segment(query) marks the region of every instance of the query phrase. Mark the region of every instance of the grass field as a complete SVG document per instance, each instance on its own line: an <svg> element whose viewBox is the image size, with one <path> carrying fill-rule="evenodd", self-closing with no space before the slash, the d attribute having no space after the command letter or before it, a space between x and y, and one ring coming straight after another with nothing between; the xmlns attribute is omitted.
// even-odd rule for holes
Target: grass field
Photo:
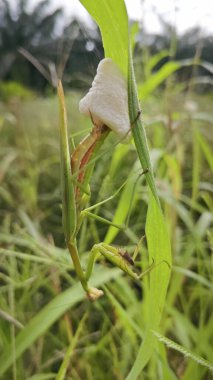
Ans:
<svg viewBox="0 0 213 380"><path fill-rule="evenodd" d="M1 283L0 296L0 376L2 380L15 379L19 380L68 379L123 380L132 366L144 335L146 310L142 289L148 285L148 275L140 286L104 260L97 262L92 280L94 284L104 289L104 297L92 304L86 298L75 275L69 255L65 247L61 218L59 135L58 99L54 96L50 98L37 98L26 101L15 99L0 105L0 244L1 264L0 279ZM209 362L213 362L212 271L211 255L212 241L212 174L213 164L211 127L212 95L196 94L192 91L184 92L174 83L146 98L142 104L144 122L148 137L151 157L154 168L158 190L167 222L172 245L173 262L172 273L161 330L164 335L192 353L191 357L184 356L177 347L166 347L165 342L160 342L151 359L139 379L154 379L211 380L211 374L206 363L198 363L199 356ZM147 268L147 250L144 229L148 198L147 189L133 144L125 145L115 145L111 135L102 148L102 153L97 161L91 185L92 193L91 204L110 197L128 179L127 183L115 198L96 210L96 214L125 226L123 232L93 219L87 219L82 228L79 240L79 251L85 266L92 245L103 240L126 248L131 255L138 245L139 253L136 261L139 271ZM78 104L81 94L72 92L66 95L69 126L76 142L83 137L90 127L90 122L78 113ZM67 371L64 378L63 371Z"/></svg>

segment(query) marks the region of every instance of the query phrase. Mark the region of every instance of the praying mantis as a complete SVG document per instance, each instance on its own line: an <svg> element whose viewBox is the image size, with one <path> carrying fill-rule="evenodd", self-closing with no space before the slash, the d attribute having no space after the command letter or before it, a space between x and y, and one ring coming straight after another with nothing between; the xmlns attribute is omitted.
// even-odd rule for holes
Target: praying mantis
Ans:
<svg viewBox="0 0 213 380"><path fill-rule="evenodd" d="M111 196L106 200L102 201L95 205L85 208L90 198L90 191L89 184L97 155L100 149L111 130L109 126L111 122L105 123L106 111L104 110L103 120L99 117L93 117L93 113L88 108L86 112L90 114L89 115L93 125L91 132L75 148L73 143L73 148L71 154L69 145L66 109L63 88L61 82L58 83L58 93L61 117L60 129L61 173L62 195L62 207L63 221L66 243L69 251L78 277L90 301L94 301L104 294L102 290L91 287L89 283L94 265L97 258L103 257L129 275L133 280L138 281L145 275L151 271L156 264L152 263L143 273L139 274L135 271L134 261L126 250L104 243L95 244L92 248L88 261L86 271L82 268L79 257L77 245L77 237L83 221L85 217L92 217L109 224L113 225L118 228L122 228L105 219L93 214L91 210L113 198ZM119 80L119 94L124 91L122 106L126 107L126 100L127 96L125 87L123 90L123 80ZM109 73L117 76L117 67L113 74L114 67ZM94 86L99 85L99 79L93 81ZM124 128L124 137L131 127L131 123L129 129ZM126 115L122 123L129 123ZM122 107L118 104L118 109L122 114ZM122 116L118 121L116 114L115 128ZM120 187L114 196L122 189ZM119 128L119 136L122 132ZM107 94L107 101L109 98L109 94ZM111 109L114 105L110 104ZM111 64L108 60L107 64ZM144 173L148 171L148 167Z"/></svg>

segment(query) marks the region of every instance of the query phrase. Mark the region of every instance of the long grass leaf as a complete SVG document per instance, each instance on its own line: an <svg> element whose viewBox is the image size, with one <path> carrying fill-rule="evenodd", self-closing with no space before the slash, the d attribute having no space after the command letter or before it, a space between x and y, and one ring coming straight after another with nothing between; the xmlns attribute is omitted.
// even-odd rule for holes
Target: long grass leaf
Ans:
<svg viewBox="0 0 213 380"><path fill-rule="evenodd" d="M202 136L200 132L197 131L197 133L196 137L199 142L200 145L204 155L208 163L211 170L213 171L213 157L211 148L204 137Z"/></svg>
<svg viewBox="0 0 213 380"><path fill-rule="evenodd" d="M143 100L143 99L149 95L167 78L173 73L178 70L181 66L179 62L169 62L165 64L164 64L162 68L155 73L154 73L148 78L146 82L139 85L138 90L139 94L139 98Z"/></svg>
<svg viewBox="0 0 213 380"><path fill-rule="evenodd" d="M61 118L60 123L60 142L61 164L61 182L62 200L62 204L63 224L66 240L68 243L75 230L76 226L76 212L74 194L74 189L71 174L70 154L69 145L67 126L67 119L65 102L62 84L59 81L58 88L58 92L60 108L60 114Z"/></svg>
<svg viewBox="0 0 213 380"><path fill-rule="evenodd" d="M152 334L152 330L159 328L164 306L166 295L170 274L170 270L169 266L171 262L170 245L164 218L160 209L153 196L151 196L148 211L146 225L146 234L148 246L149 258L150 260L154 260L155 263L160 263L150 272L150 288L146 296L146 302L148 302L148 309L147 322L144 340L143 340L134 364L126 380L136 380L144 367L150 359L156 343L154 335Z"/></svg>
<svg viewBox="0 0 213 380"><path fill-rule="evenodd" d="M77 330L73 338L72 339L70 344L67 350L65 355L64 360L63 360L55 380L64 380L69 366L71 357L73 353L75 347L78 341L84 325L87 314L84 314L84 315L80 322L79 322Z"/></svg>
<svg viewBox="0 0 213 380"><path fill-rule="evenodd" d="M133 65L132 56L130 49L129 50L128 77L128 95L129 115L132 128L132 133L140 162L143 169L146 173L145 176L149 186L157 203L160 205L155 184L148 146L145 129L144 128L140 116L140 106L137 93L137 89L136 85Z"/></svg>

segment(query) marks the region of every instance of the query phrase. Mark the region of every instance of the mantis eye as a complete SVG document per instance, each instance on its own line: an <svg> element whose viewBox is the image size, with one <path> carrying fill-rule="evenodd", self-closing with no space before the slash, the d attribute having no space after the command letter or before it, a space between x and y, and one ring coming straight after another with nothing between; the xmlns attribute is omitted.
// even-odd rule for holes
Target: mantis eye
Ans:
<svg viewBox="0 0 213 380"><path fill-rule="evenodd" d="M122 139L128 140L131 136L130 131L130 124L128 112L128 105L127 82L124 76L113 60L109 58L102 59L98 66L96 75L93 81L92 86L86 96L80 100L79 107L80 112L88 116L92 113L95 124L100 126L105 125L117 134Z"/></svg>

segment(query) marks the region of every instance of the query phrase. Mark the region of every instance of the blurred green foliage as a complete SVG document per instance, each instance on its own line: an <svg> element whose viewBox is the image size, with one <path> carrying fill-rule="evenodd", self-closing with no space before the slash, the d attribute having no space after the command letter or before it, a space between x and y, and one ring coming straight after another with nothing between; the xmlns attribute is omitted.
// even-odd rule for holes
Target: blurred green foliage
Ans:
<svg viewBox="0 0 213 380"><path fill-rule="evenodd" d="M67 380L124 380L134 362L146 330L145 315L144 288L148 286L149 278L145 277L141 287L105 262L97 262L93 282L95 286L103 286L106 296L93 305L87 301L76 279L68 253L65 248L61 219L60 172L58 99L53 95L45 98L12 97L6 102L0 102L0 310L0 376L2 380L24 380L59 379L59 368L66 364ZM167 220L172 247L174 265L166 305L166 311L160 327L163 334L195 354L211 362L213 357L212 342L213 305L212 288L213 273L212 268L213 228L212 175L213 168L212 147L212 93L206 92L192 60L184 80L180 80L184 69L182 60L172 60L169 50L154 54L148 43L141 47L136 45L136 73L142 100L143 119L146 128L158 191ZM120 194L95 212L101 216L126 225L125 231L119 231L93 220L85 220L78 244L82 262L86 264L91 246L102 240L124 247L130 254L139 249L136 265L139 271L148 268L147 247L144 228L148 202L147 190L134 147L130 144L115 146L113 137L109 137L96 163L92 184L92 204L111 196L129 178ZM208 368L174 349L168 348L160 341L149 364L138 379L163 380L209 380L213 377ZM70 130L74 140L78 143L91 127L90 122L77 112L81 91L67 92L66 98ZM83 41L78 57L86 69L86 76L79 79L85 83L96 67L91 64L100 58L95 49L90 52L94 59L88 67L87 54ZM65 78L69 84L75 78L67 72ZM190 58L197 52L195 46ZM21 64L31 65L22 59ZM208 90L211 78L208 73Z"/></svg>
<svg viewBox="0 0 213 380"><path fill-rule="evenodd" d="M24 86L19 83L10 81L6 82L0 82L0 101L7 101L13 98L18 98L24 100L31 99L36 96L35 95L32 91L28 89Z"/></svg>
<svg viewBox="0 0 213 380"><path fill-rule="evenodd" d="M106 263L97 263L93 283L100 286L107 283L105 289L106 296L97 303L89 305L76 281L68 253L65 248L61 219L58 114L57 99L53 97L48 99L18 100L0 106L3 119L0 129L0 224L1 284L0 301L2 314L0 320L0 345L1 357L0 371L2 380L15 377L19 380L30 379L35 375L41 378L55 378L69 345L77 335L68 367L67 379L78 380L82 378L90 379L117 380L124 379L135 359L144 331L143 289ZM212 99L210 95L197 95L192 92L185 93L170 77L164 90L157 89L143 101L143 116L148 135L159 194L167 217L172 245L174 266L166 306L166 313L161 326L166 336L211 362L212 316L212 271L211 266L212 228L212 149L211 119ZM82 254L81 260L86 263L91 246L105 237L132 254L143 235L148 196L140 171L135 151L131 145L113 147L113 139L109 138L97 162L92 183L92 203L106 198L114 193L129 175L129 180L122 193L96 212L103 217L112 219L114 214L120 221L124 217L127 224L126 230L115 235L112 228L93 220L86 220L80 239L79 250ZM206 368L159 343L158 349L139 379L146 377L152 379L181 379L211 380L211 375ZM90 122L77 112L80 94L73 92L66 96L69 125L76 141L82 138L90 127ZM147 265L147 252L145 239L139 244L138 270L146 269ZM79 337L77 332L79 324L84 315L85 319ZM20 358L13 362L14 354ZM142 283L146 286L148 277Z"/></svg>

